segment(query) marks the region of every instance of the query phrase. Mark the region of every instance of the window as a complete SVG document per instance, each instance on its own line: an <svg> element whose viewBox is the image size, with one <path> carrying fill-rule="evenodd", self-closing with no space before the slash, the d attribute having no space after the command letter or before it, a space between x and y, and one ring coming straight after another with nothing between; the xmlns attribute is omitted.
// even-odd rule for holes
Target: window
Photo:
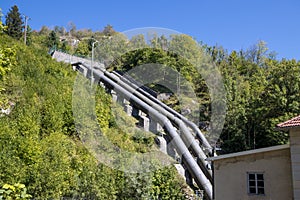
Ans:
<svg viewBox="0 0 300 200"><path fill-rule="evenodd" d="M263 195L265 194L264 187L264 174L262 173L247 173L248 185L248 193L250 194L259 195Z"/></svg>

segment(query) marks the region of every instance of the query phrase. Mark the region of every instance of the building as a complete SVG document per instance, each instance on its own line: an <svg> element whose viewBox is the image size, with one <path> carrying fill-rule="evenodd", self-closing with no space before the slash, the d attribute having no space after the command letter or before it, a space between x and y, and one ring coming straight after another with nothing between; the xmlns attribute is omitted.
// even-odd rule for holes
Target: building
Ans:
<svg viewBox="0 0 300 200"><path fill-rule="evenodd" d="M289 131L290 139L289 144L270 147L223 155L207 159L213 162L214 184L214 199L217 200L291 200L300 200L300 116L299 116L277 125L277 128Z"/></svg>

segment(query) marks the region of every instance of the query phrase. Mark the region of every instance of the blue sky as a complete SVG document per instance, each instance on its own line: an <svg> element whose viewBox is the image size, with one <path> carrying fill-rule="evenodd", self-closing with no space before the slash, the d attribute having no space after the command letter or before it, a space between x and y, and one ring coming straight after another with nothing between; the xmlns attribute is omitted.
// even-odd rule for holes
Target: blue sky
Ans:
<svg viewBox="0 0 300 200"><path fill-rule="evenodd" d="M230 51L235 50L246 49L260 40L265 41L271 51L277 52L277 59L285 58L290 59L294 58L300 61L300 0L206 0L171 0L153 0L149 1L137 0L108 0L104 1L94 0L77 1L65 0L53 0L49 1L39 0L0 0L0 7L5 15L12 5L18 5L21 13L25 14L31 18L29 24L33 29L38 30L44 25L51 27L58 26L67 26L68 22L72 21L76 25L77 29L90 28L95 31L103 29L107 24L111 24L115 30L121 32L136 28L149 27L158 27L172 29L190 35L196 39L210 45L217 45L222 46Z"/></svg>

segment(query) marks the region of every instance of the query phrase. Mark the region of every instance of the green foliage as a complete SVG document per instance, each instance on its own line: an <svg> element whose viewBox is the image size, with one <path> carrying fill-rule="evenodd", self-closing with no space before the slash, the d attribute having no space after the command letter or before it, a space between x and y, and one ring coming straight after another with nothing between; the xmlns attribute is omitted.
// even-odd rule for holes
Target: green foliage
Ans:
<svg viewBox="0 0 300 200"><path fill-rule="evenodd" d="M107 64L111 63L112 62L116 59L118 58L125 53L128 49L127 50L128 45L128 41L126 37L126 36L121 33L116 33L112 36L104 36L100 38L99 39L95 37L99 42L98 41L98 46L100 46L100 48L96 48L95 51L95 60L98 60Z"/></svg>
<svg viewBox="0 0 300 200"><path fill-rule="evenodd" d="M108 24L108 25L104 27L103 34L107 36L111 36L115 34L116 32L110 24Z"/></svg>
<svg viewBox="0 0 300 200"><path fill-rule="evenodd" d="M130 49L135 50L135 49L139 49L146 48L147 46L144 36L145 35L135 35L137 36L133 36L130 41L130 45L131 45Z"/></svg>
<svg viewBox="0 0 300 200"><path fill-rule="evenodd" d="M164 103L172 107L179 112L183 109L182 105L190 105L189 110L198 110L193 107L190 91L198 97L197 102L202 105L200 106L205 108L200 120L203 121L209 121L210 109L210 97L208 87L205 82L202 75L206 75L208 72L202 67L198 65L192 65L192 62L196 63L201 61L203 54L201 47L189 37L184 35L182 36L173 36L169 42L163 36L159 38L154 38L151 45L158 48L151 48L151 46L147 46L146 48L134 49L135 45L143 47L143 39L141 36L132 39L133 43L130 42L128 45L135 50L126 53L117 59L109 66L109 70L117 70L123 72L127 72L138 66L153 68L152 76L153 78L151 83L146 85L159 93L163 93L166 92L174 95ZM187 117L194 118L199 118L197 113L193 113ZM165 85L174 86L169 88L164 87L159 84L162 80ZM170 51L165 51L160 47L164 44ZM138 80L144 76L134 77L138 82L142 82L145 80ZM154 68L152 63L159 64L159 67ZM184 49L179 47L184 44L185 44ZM177 73L183 77L179 79ZM159 79L163 76L163 80Z"/></svg>
<svg viewBox="0 0 300 200"><path fill-rule="evenodd" d="M234 51L229 54L221 47L206 47L206 50L212 59L217 65L223 75L226 92L228 110L226 114L226 120L219 143L224 153L234 152L280 144L287 143L287 134L274 129L276 124L289 118L295 116L299 113L299 79L299 62L294 60L288 61L287 60L277 61L274 58L274 52L269 52L265 42L261 41L254 45L247 50L238 52ZM204 56L202 48L199 44L195 43L193 39L185 35L172 35L169 41L164 36L152 38L150 46L143 47L143 37L140 36L132 39L129 43L129 47L134 46L133 42L142 48L128 52L111 64L111 69L126 72L138 66L150 63L156 63L164 65L159 70L164 70L164 66L169 66L181 73L187 81L191 83L201 105L201 110L199 121L206 123L209 121L211 111L210 105L213 103L209 93L209 87L202 77L209 77L212 72L206 69L205 64L207 61ZM168 100L164 102L176 110L180 111L179 103L177 98L173 96ZM148 86L159 92L170 92L163 87L156 85L155 82ZM138 80L139 77L133 77ZM175 76L172 81L177 78Z"/></svg>
<svg viewBox="0 0 300 200"><path fill-rule="evenodd" d="M3 93L6 90L5 85L7 82L7 76L6 78L7 73L13 69L15 67L16 63L16 51L15 47L7 47L0 44L0 86L0 105L2 108L7 106L4 105L2 105L7 103L7 99Z"/></svg>
<svg viewBox="0 0 300 200"><path fill-rule="evenodd" d="M0 80L3 80L4 76L16 65L16 51L14 47L4 47L0 46Z"/></svg>
<svg viewBox="0 0 300 200"><path fill-rule="evenodd" d="M28 194L27 195L27 190L24 184L22 184L18 183L13 185L5 184L4 184L0 190L0 199L7 200L16 200L25 199L23 200L30 199L32 196Z"/></svg>
<svg viewBox="0 0 300 200"><path fill-rule="evenodd" d="M131 152L140 152L142 153L149 152L152 148L154 144L154 135L150 133L143 131L136 127L137 120L134 118L129 116L124 112L122 107L116 103L112 103L111 97L105 93L104 89L99 88L96 95L97 102L96 105L97 120L101 128L102 133L116 146L123 150Z"/></svg>
<svg viewBox="0 0 300 200"><path fill-rule="evenodd" d="M274 127L279 123L298 115L300 111L299 101L300 99L300 62L294 60L286 61L288 60L283 60L279 62L274 62L268 63L268 70L267 83L264 91L261 95L258 102L260 106L259 107L258 112L261 116L261 120L260 124L261 128L256 137L258 137L257 144L258 146L267 145L269 146L277 144L283 144L287 142L287 134L283 132L274 131Z"/></svg>
<svg viewBox="0 0 300 200"><path fill-rule="evenodd" d="M116 196L120 199L124 200L131 199L129 200L140 199L146 199L165 200L169 199L176 200L181 200L185 199L184 197L183 190L187 187L181 177L178 177L175 167L167 167L152 172L144 173L138 173L134 174L119 172L117 178L118 185L117 192Z"/></svg>
<svg viewBox="0 0 300 200"><path fill-rule="evenodd" d="M68 43L67 41L63 41L60 48L62 50L60 51L66 52L70 52L72 48Z"/></svg>
<svg viewBox="0 0 300 200"><path fill-rule="evenodd" d="M56 32L55 31L51 31L48 36L46 42L47 47L50 48L58 48L60 43L59 40L59 39Z"/></svg>
<svg viewBox="0 0 300 200"><path fill-rule="evenodd" d="M77 46L76 51L75 49L75 54L81 56L88 56L90 52L88 43L84 41L81 41Z"/></svg>
<svg viewBox="0 0 300 200"><path fill-rule="evenodd" d="M151 196L156 200L165 199L165 200L169 199L176 200L185 199L185 198L182 192L179 192L184 189L185 185L180 181L181 177L178 177L178 173L177 175L176 170L174 167L169 167L167 168L161 169L155 172L153 176L152 177L152 183Z"/></svg>
<svg viewBox="0 0 300 200"><path fill-rule="evenodd" d="M49 35L51 31L47 26L42 26L42 27L39 32L40 35Z"/></svg>
<svg viewBox="0 0 300 200"><path fill-rule="evenodd" d="M20 39L22 37L23 23L21 16L21 15L17 6L15 4L9 11L6 16L6 19L5 24L7 27L6 33L10 36L16 39Z"/></svg>
<svg viewBox="0 0 300 200"><path fill-rule="evenodd" d="M15 106L11 115L0 117L0 186L9 183L24 183L30 195L36 199L59 199L63 197L78 199L183 199L184 183L175 175L175 168L164 168L149 174L130 174L112 169L99 162L83 145L78 136L79 132L75 128L72 107L72 96L75 74L69 65L55 62L46 53L49 47L57 46L69 50L68 44L60 44L57 33L45 27L38 33L31 33L32 43L28 48L5 35L0 35L0 71L1 103L14 102ZM225 125L219 142L224 153L287 143L287 134L273 129L276 124L299 114L300 84L300 62L293 60L275 60L273 54L269 52L264 42L260 42L248 50L228 53L221 47L205 47L207 51L218 66L224 78L228 108ZM95 37L101 47L95 49L95 59L111 63L112 69L127 71L137 66L150 63L155 63L170 67L179 72L190 82L201 103L200 121L209 121L211 101L208 88L202 77L212 72L206 70L202 47L186 35L172 36L170 41L163 37L154 37L147 46L143 36L135 36L129 41L124 35L110 31L105 35L99 32L94 33L89 30L81 31L74 29L72 35ZM96 94L96 110L97 120L105 137L118 149L130 152L145 153L154 149L153 136L136 128L136 120L127 116L121 107L111 102L111 97L98 87ZM87 41L79 43L77 54L88 55L91 49ZM168 103L177 109L178 99L173 96ZM155 83L149 86L164 92L169 91ZM124 54L128 48L133 50ZM63 29L56 27L63 33Z"/></svg>
<svg viewBox="0 0 300 200"><path fill-rule="evenodd" d="M275 130L275 125L299 114L300 110L299 103L300 96L299 85L299 62L294 60L288 61L286 60L278 61L273 58L273 53L268 52L264 42L260 42L246 52L242 51L238 53L234 51L229 55L223 54L222 59L218 58L219 65L224 77L227 94L227 102L228 108L225 126L221 138L222 148L224 153L234 152L239 151L256 148L260 148L275 145L283 144L287 142L287 134L281 131Z"/></svg>
<svg viewBox="0 0 300 200"><path fill-rule="evenodd" d="M2 96L16 104L10 115L0 117L0 186L9 183L23 183L27 189L26 194L30 194L35 199L59 199L63 198L76 199L121 199L122 195L126 199L136 197L142 197L150 191L153 186L145 183L153 177L141 174L141 178L135 178L134 174L125 174L100 163L91 152L87 150L79 139L77 130L75 129L72 108L72 100L74 81L76 74L69 65L55 62L50 56L46 54L47 50L43 45L37 44L46 37L38 35L33 35L32 45L24 49L24 44L18 42L2 34L0 38L0 45L2 50L8 47L14 53L5 55L6 62L5 66L9 66L12 70L4 75L5 79L0 80L1 85L5 86ZM96 108L98 120L107 137L120 148L134 152L146 152L153 148L153 136L134 128L136 121L128 116L116 105L112 105L110 96L99 88L96 97L97 104ZM181 189L173 185L167 187L163 185L157 185L154 187L165 187L172 192L173 186L181 193ZM134 180L133 184L127 185L125 180ZM165 175L172 177L171 172Z"/></svg>

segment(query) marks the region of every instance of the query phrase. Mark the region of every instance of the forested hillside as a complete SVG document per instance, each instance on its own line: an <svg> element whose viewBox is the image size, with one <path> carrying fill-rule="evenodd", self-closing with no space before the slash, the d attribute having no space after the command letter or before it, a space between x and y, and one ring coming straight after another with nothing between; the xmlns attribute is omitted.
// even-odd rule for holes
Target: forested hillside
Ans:
<svg viewBox="0 0 300 200"><path fill-rule="evenodd" d="M230 152L239 151L247 149L253 149L286 143L288 138L286 133L275 129L277 124L299 114L300 112L300 62L295 60L288 60L284 59L278 60L274 57L274 52L270 52L264 42L260 41L259 43L251 47L247 50L238 52L234 51L229 53L225 52L222 48L210 48L209 51L213 58L220 68L223 75L227 92L227 100L228 110L226 116L226 122L221 137L222 147L225 152Z"/></svg>
<svg viewBox="0 0 300 200"><path fill-rule="evenodd" d="M135 67L150 63L157 63L163 65L161 70L165 70L164 66L168 66L179 72L192 86L194 91L198 98L197 100L200 106L200 112L197 116L200 127L204 133L209 133L210 125L210 118L212 114L211 105L217 101L226 101L227 106L225 123L220 137L216 144L211 144L221 148L220 153L227 153L259 148L287 143L287 133L275 129L277 124L299 114L300 112L300 62L296 60L276 59L276 53L269 50L265 42L260 41L247 49L243 50L228 52L222 47L216 46L210 47L196 42L190 37L186 35L174 35L168 40L163 36L153 38L150 44L146 42L142 35L139 36L134 37L127 43L123 40L124 48L131 48L130 45L135 46L144 47L121 54L124 50L116 51L113 49L100 49L98 53L103 59L108 54L103 52L114 51L114 55L120 54L108 67L111 70L116 70L124 72L129 71ZM221 74L223 83L225 88L224 93L224 99L212 99L210 88L205 79L208 73L213 73L205 67L207 63L214 65ZM164 102L180 112L181 105L173 91L173 96ZM156 85L154 80L154 84L147 85L158 92L166 92L166 89ZM104 46L107 39L103 39L99 38L99 45ZM174 50L181 53L181 55L174 54ZM115 42L120 43L119 38ZM202 128L202 124L208 125Z"/></svg>
<svg viewBox="0 0 300 200"><path fill-rule="evenodd" d="M225 123L221 136L216 145L221 148L220 154L287 143L287 133L275 130L275 125L300 114L300 62L296 60L278 59L275 53L269 50L266 44L261 41L249 48L230 52L220 46L211 47L197 42L187 35L177 35L168 40L163 36L158 36L147 42L141 34L129 39L109 25L105 27L103 31L77 30L74 24L68 24L69 29L57 26L52 29L45 26L39 31L32 31L28 26L26 44L24 44L22 29L11 29L11 26L23 26L19 23L11 25L0 21L0 108L2 112L0 116L0 189L0 196L23 194L25 199L29 193L34 199L57 199L64 197L79 199L140 199L144 198L161 199L184 199L186 186L183 180L178 176L174 167L166 167L148 174L130 174L110 168L101 163L84 147L75 128L72 110L72 93L76 74L69 65L54 61L47 52L51 47L73 54L90 57L94 40L99 40L96 59L107 64L108 68L125 72L139 65L150 63L158 63L170 66L184 76L192 85L201 107L200 115L196 116L201 124L207 124L203 132L208 132L211 113L211 99L208 87L194 65L209 57L221 73L224 82L227 109ZM105 135L118 147L129 151L143 153L155 148L154 140L141 138L138 131L117 126L115 116L111 108L117 105L111 103L111 98L100 86L97 90L97 117ZM165 102L180 112L176 94ZM159 92L166 92L166 89L154 84L148 86ZM134 124L134 120L123 115L124 124ZM173 51L183 51L186 57L182 58ZM132 48L132 51L125 51Z"/></svg>
<svg viewBox="0 0 300 200"><path fill-rule="evenodd" d="M61 198L84 199L139 199L144 198L161 199L183 199L187 187L182 178L177 175L175 167L159 168L155 172L141 174L127 173L113 169L101 163L84 147L75 129L72 111L72 95L75 78L77 73L73 71L71 66L54 61L48 53L48 35L40 34L32 35L31 42L27 47L20 40L9 36L5 30L0 36L0 83L1 89L0 100L0 109L5 110L0 117L0 189L0 197L15 199L19 198L24 199L28 198L41 199L57 199ZM126 129L116 127L111 109L111 97L102 89L98 87L97 96L97 114L99 122L103 125L103 131L117 147L134 152L145 152L154 147L154 140L144 140L136 133L128 133ZM132 119L124 117L125 123L133 123Z"/></svg>
<svg viewBox="0 0 300 200"><path fill-rule="evenodd" d="M90 56L93 41L97 40L100 47L96 51L99 61L107 63L111 70L127 71L141 65L148 63L158 63L164 66L169 66L180 73L184 78L192 84L199 103L201 112L198 117L201 124L209 124L211 113L211 101L209 88L202 76L207 73L203 67L208 60L216 65L222 76L226 92L226 103L227 107L225 124L220 138L216 145L222 149L219 153L227 153L287 143L287 133L275 130L276 124L299 114L300 110L300 62L294 59L276 58L276 52L269 49L265 41L259 41L246 49L229 52L223 46L209 46L202 42L197 42L188 35L174 35L168 39L164 36L154 36L148 42L143 35L136 35L129 40L123 35L113 30L111 26L106 26L102 32L92 32L88 30L79 30L73 29L74 36L81 41L74 47L63 42L55 44L64 50L79 55ZM179 111L176 95L171 97L166 103ZM56 27L56 38L63 34L63 27ZM161 88L152 85L153 89L166 92ZM48 36L54 36L51 31ZM181 53L176 55L173 51ZM81 39L88 37L92 39Z"/></svg>

